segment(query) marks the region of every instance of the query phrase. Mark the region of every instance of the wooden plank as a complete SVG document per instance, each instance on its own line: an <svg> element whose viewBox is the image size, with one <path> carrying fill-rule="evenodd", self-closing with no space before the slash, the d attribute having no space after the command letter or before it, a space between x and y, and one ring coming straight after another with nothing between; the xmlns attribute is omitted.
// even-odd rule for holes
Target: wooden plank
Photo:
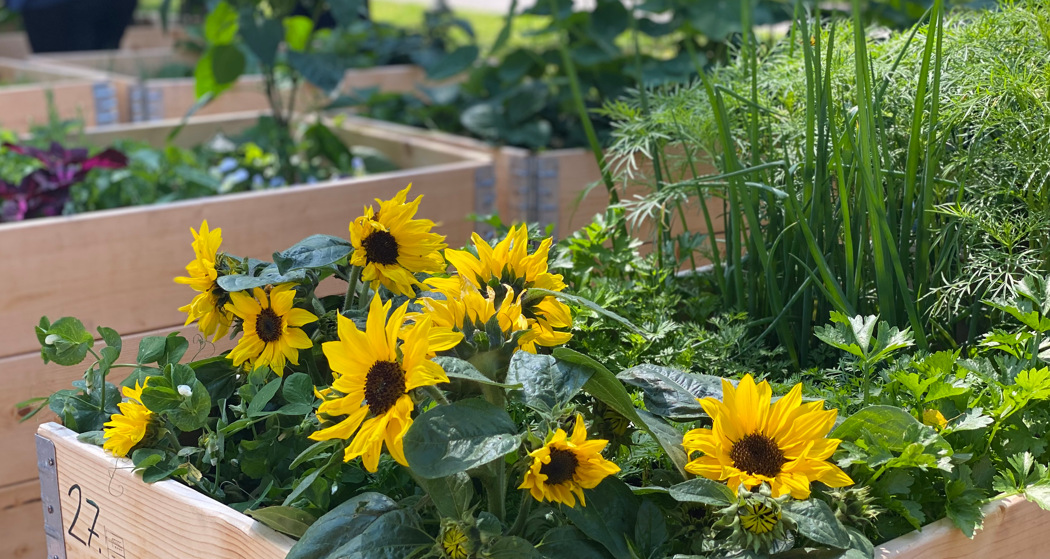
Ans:
<svg viewBox="0 0 1050 559"><path fill-rule="evenodd" d="M0 487L36 478L35 453L33 439L33 434L41 423L57 420L53 413L45 409L25 423L18 422L27 410L16 409L14 404L32 397L47 396L58 390L70 388L72 381L82 377L87 366L65 367L51 363L45 365L37 351L0 359L0 383L4 388L4 395L0 403L0 447L5 449L4 460L0 461ZM195 325L187 327L173 327L124 336L124 346L120 363L134 362L140 341L147 336L164 336L172 332L179 332L191 342L186 359L194 358L201 359L217 355L233 346L234 342L224 338L213 344L203 341ZM131 370L118 368L110 380L115 383L122 381ZM192 292L186 292L188 298Z"/></svg>
<svg viewBox="0 0 1050 559"><path fill-rule="evenodd" d="M96 119L96 111L93 87L95 83L106 80L98 74L80 70L42 67L24 61L5 59L0 59L0 80L16 82L9 85L0 86L0 126L17 132L27 132L33 125L46 124L50 114L46 93L50 91L53 95L54 105L59 116L64 119L80 119L92 125Z"/></svg>
<svg viewBox="0 0 1050 559"><path fill-rule="evenodd" d="M121 49L126 50L153 49L164 47L169 49L174 47L176 42L186 34L181 28L173 28L166 32L157 25L149 25L133 25L128 27L121 42ZM22 31L6 31L0 33L0 57L21 59L25 59L33 55L26 33Z"/></svg>
<svg viewBox="0 0 1050 559"><path fill-rule="evenodd" d="M55 443L62 522L67 559L95 559L114 556L128 558L181 559L188 557L206 557L216 559L283 559L294 541L178 482L170 480L148 485L133 472L130 460L114 458L98 447L79 443L74 432L52 423L40 427L39 434ZM98 537L91 537L87 529L93 524ZM89 498L95 506L86 505Z"/></svg>
<svg viewBox="0 0 1050 559"><path fill-rule="evenodd" d="M875 552L875 559L981 559L988 558L1041 559L1048 557L1047 544L1044 540L1050 532L1050 513L1021 497L1012 497L985 505L984 528L976 533L973 539L969 539L948 519L943 519L926 526L919 532L912 532L878 547Z"/></svg>
<svg viewBox="0 0 1050 559"><path fill-rule="evenodd" d="M474 184L476 173L490 165L483 161L471 161L295 187L228 195L188 201L26 221L0 226L0 260L17 264L0 268L0 356L14 355L35 350L38 343L32 331L40 316L79 316L90 329L103 324L122 332L138 332L180 323L178 308L188 301L184 286L173 283L191 257L189 228L198 226L205 217L213 227L223 227L223 249L239 256L269 259L274 251L286 248L308 235L322 233L346 237L349 222L374 198L387 198L414 181L413 193L426 195L418 215L437 221L439 230L453 247L467 242L474 225L465 218L474 210Z"/></svg>
<svg viewBox="0 0 1050 559"><path fill-rule="evenodd" d="M32 479L23 482L0 487L0 557L12 559L37 559L45 556L46 548L43 527L43 515L38 480Z"/></svg>

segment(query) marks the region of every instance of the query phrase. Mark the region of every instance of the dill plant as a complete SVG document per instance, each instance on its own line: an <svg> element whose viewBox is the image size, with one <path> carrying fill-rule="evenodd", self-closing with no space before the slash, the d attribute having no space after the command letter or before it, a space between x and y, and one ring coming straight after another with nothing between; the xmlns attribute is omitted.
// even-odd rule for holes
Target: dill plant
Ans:
<svg viewBox="0 0 1050 559"><path fill-rule="evenodd" d="M770 48L746 39L729 65L711 69L691 87L647 92L647 98L608 103L603 112L614 120L613 167L621 181L649 183L649 194L628 209L636 213L713 196L724 198L726 212L711 230L727 232L706 246L716 284L728 307L747 311L752 317L768 319L763 336L774 335L798 363L808 362L812 329L834 310L848 314L878 313L893 325L912 328L920 347L970 342L988 325L983 300L992 295L1009 296L1024 276L1047 270L1047 235L1050 121L1046 117L1046 60L1050 53L1050 21L1045 0L1026 3L1003 2L998 10L983 12L949 11L938 1L916 28L898 33L860 27L859 2L853 20L823 19L821 13L802 13L786 38ZM669 153L660 184L646 179L635 162L656 152ZM701 162L714 162L720 174L698 178Z"/></svg>

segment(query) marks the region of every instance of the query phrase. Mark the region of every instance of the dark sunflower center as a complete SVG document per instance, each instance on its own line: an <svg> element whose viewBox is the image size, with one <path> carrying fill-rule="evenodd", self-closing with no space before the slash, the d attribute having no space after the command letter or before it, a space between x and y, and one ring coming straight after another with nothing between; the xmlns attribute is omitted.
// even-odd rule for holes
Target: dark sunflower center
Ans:
<svg viewBox="0 0 1050 559"><path fill-rule="evenodd" d="M406 381L404 373L399 363L388 361L377 361L371 367L366 377L364 393L366 402L371 412L376 415L381 415L393 407L400 397L406 393Z"/></svg>
<svg viewBox="0 0 1050 559"><path fill-rule="evenodd" d="M282 331L283 321L271 308L266 308L261 311L256 320L256 333L261 340L266 343L271 343L280 339Z"/></svg>
<svg viewBox="0 0 1050 559"><path fill-rule="evenodd" d="M730 457L733 461L733 465L738 469L753 475L761 475L772 478L781 472L782 467L787 461L782 450L778 446L774 440L760 433L752 433L735 442L730 452Z"/></svg>
<svg viewBox="0 0 1050 559"><path fill-rule="evenodd" d="M394 236L390 233L386 231L374 231L362 241L367 262L384 265L396 265L399 254L398 244Z"/></svg>
<svg viewBox="0 0 1050 559"><path fill-rule="evenodd" d="M573 451L569 450L555 448L550 450L550 462L541 466L540 473L547 476L546 484L555 485L564 483L572 479L576 471L579 464L578 458Z"/></svg>

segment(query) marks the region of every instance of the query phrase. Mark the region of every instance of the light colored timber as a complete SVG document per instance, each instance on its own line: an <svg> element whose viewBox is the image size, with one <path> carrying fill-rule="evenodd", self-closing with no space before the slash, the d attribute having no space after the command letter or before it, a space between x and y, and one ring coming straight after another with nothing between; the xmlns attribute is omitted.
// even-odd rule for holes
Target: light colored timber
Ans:
<svg viewBox="0 0 1050 559"><path fill-rule="evenodd" d="M43 527L43 518L39 483L36 478L15 484L0 486L0 557L7 559L37 559L45 557L46 548Z"/></svg>
<svg viewBox="0 0 1050 559"><path fill-rule="evenodd" d="M75 433L51 422L40 427L39 434L55 443L63 533L67 559L95 559L112 556L140 559L183 559L189 557L219 559L284 559L294 541L174 480L146 484L133 472L130 460L114 458L98 447L77 442ZM92 536L87 529L93 525L98 536ZM80 513L76 525L72 524L79 506ZM95 504L89 507L88 498Z"/></svg>
<svg viewBox="0 0 1050 559"><path fill-rule="evenodd" d="M320 233L348 238L348 223L377 198L386 199L412 182L412 195L425 195L418 216L433 220L452 246L464 245L474 228L467 216L474 211L475 177L491 166L484 156L412 139L398 140L349 131L348 137L378 148L407 169L398 171L313 184L196 199L160 205L142 206L0 225L0 260L6 263L0 273L0 356L19 355L39 348L32 328L41 317L78 316L91 329L102 324L123 332L140 332L182 324L183 316L177 309L188 302L191 293L171 279L184 273L185 264L192 258L190 229L206 218L211 226L223 228L223 250L235 255L270 260L274 251L281 250L310 235ZM96 140L111 136L137 138L134 128L116 129L96 134ZM150 136L167 137L167 132L145 127L138 130ZM204 132L190 127L183 134Z"/></svg>
<svg viewBox="0 0 1050 559"><path fill-rule="evenodd" d="M17 132L27 132L32 126L48 124L50 112L46 92L52 92L55 112L63 119L78 119L94 124L96 117L94 87L95 83L106 82L105 78L96 73L60 68L41 67L25 61L9 59L0 59L0 85L0 100L0 127Z"/></svg>
<svg viewBox="0 0 1050 559"><path fill-rule="evenodd" d="M948 519L943 519L926 526L920 531L909 533L876 548L875 559L990 559L994 558L1025 559L1044 559L1049 556L1048 543L1045 539L1050 532L1050 513L1021 497L1012 497L988 504L984 508L984 527L970 540Z"/></svg>

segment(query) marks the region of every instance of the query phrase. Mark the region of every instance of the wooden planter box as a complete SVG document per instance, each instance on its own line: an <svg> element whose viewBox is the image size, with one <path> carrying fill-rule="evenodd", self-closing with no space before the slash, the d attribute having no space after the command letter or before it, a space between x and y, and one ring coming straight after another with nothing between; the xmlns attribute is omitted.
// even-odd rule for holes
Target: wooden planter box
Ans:
<svg viewBox="0 0 1050 559"><path fill-rule="evenodd" d="M78 442L75 433L52 422L39 427L36 439L43 512L46 528L47 556L71 559L106 557L176 559L187 557L207 557L215 559L283 559L294 541L219 503L171 479L148 486L133 472L130 460L116 459L98 447ZM984 527L971 541L945 519L876 548L875 559L982 559L993 558L1034 559L1047 557L1043 530L1050 528L1050 514L1029 502L1015 497L986 505Z"/></svg>
<svg viewBox="0 0 1050 559"><path fill-rule="evenodd" d="M121 122L139 122L182 118L196 103L194 78L149 78L166 65L177 63L194 65L197 57L166 47L145 49L35 55L29 60L45 68L75 68L109 75L117 87ZM377 88L382 91L403 92L412 91L420 84L425 82L425 74L420 67L409 65L396 65L372 68L347 70L339 90L348 93L358 89ZM230 89L195 113L199 115L225 114L249 110L265 110L269 108L263 78L256 76L244 76ZM306 109L323 106L326 101L323 93L308 85L304 85L297 106Z"/></svg>
<svg viewBox="0 0 1050 559"><path fill-rule="evenodd" d="M27 398L46 395L68 386L84 370L42 364L33 328L41 317L78 316L92 332L99 324L111 327L125 335L124 355L133 358L138 339L182 329L193 340L195 327L183 329L184 316L176 309L192 299L192 291L171 279L184 273L184 266L192 257L190 227L198 227L203 218L224 231L224 248L237 255L268 259L274 253L315 232L347 237L349 223L375 198L388 198L411 182L414 194L426 195L419 215L434 220L453 247L467 242L474 227L466 215L486 209L475 205L489 198L483 193L492 186L492 167L488 156L416 138L402 138L379 132L346 129L338 132L350 145L370 145L397 163L404 170L321 183L43 219L0 225L0 259L11 264L0 269L0 381L4 389L0 405L0 447L6 450L0 465L0 514L25 514L36 487L32 435L38 423L54 417L42 411L40 421L17 423L24 410L16 410L12 404ZM232 116L193 118L178 137L179 145L195 145L212 137L216 132L235 133L255 123L259 112ZM104 146L121 137L162 144L174 122L98 128L86 134L92 143ZM33 537L11 533L0 518L0 557L16 557L18 538ZM226 349L220 342L214 351Z"/></svg>
<svg viewBox="0 0 1050 559"><path fill-rule="evenodd" d="M51 93L58 116L63 119L80 119L88 125L98 125L115 123L119 117L116 84L101 74L88 71L64 68L45 68L20 60L0 58L0 82L7 85L0 85L0 127L17 132L26 132L34 125L47 125L50 115L47 92Z"/></svg>
<svg viewBox="0 0 1050 559"><path fill-rule="evenodd" d="M583 148L560 149L535 152L522 148L492 145L476 139L357 116L346 115L347 126L390 131L404 137L419 137L471 150L488 152L492 156L496 179L496 204L500 217L507 223L518 221L537 222L543 225L554 225L553 234L557 237L567 236L590 223L595 214L604 212L608 205L608 195L598 166L591 151ZM692 232L705 232L706 228L701 211L698 206L684 208ZM721 219L723 207L721 199L710 199L707 205L717 234L722 234ZM620 184L618 188L622 200L627 200L646 191L644 186ZM714 167L700 163L701 174L716 174Z"/></svg>
<svg viewBox="0 0 1050 559"><path fill-rule="evenodd" d="M172 48L183 34L182 30L178 28L173 28L166 32L158 25L150 24L128 26L121 43L121 50L133 50L153 48ZM0 57L22 59L28 58L33 55L27 36L23 31L0 32Z"/></svg>

